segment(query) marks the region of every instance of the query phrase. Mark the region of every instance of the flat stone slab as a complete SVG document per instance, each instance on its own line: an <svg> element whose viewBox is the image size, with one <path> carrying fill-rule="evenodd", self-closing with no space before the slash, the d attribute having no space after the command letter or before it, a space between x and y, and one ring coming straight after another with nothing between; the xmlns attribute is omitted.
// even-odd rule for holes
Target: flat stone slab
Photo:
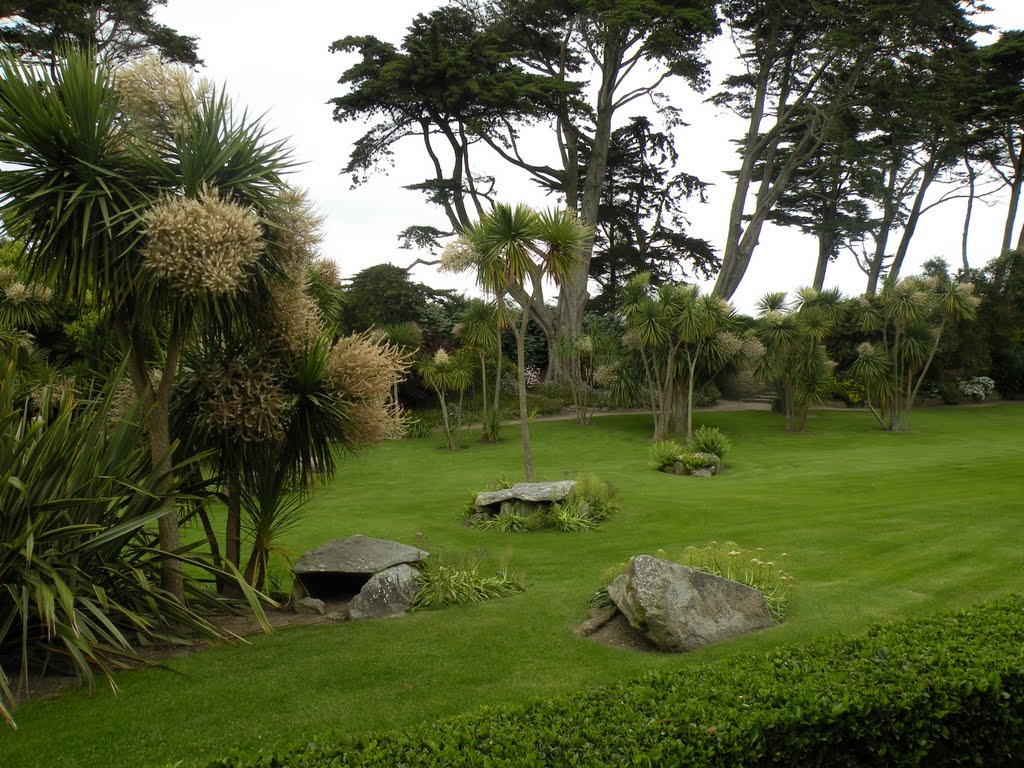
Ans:
<svg viewBox="0 0 1024 768"><path fill-rule="evenodd" d="M515 484L511 489L514 498L531 502L552 501L560 501L565 499L572 491L576 484L575 480L563 480L562 481L531 483L524 482Z"/></svg>
<svg viewBox="0 0 1024 768"><path fill-rule="evenodd" d="M564 500L572 491L576 483L574 480L529 483L523 482L517 483L510 488L478 493L474 504L479 512L498 514L503 503L511 501L523 501L532 503L555 502Z"/></svg>
<svg viewBox="0 0 1024 768"><path fill-rule="evenodd" d="M494 491L484 492L477 493L475 504L478 508L499 504L505 501L511 500L514 496L511 488Z"/></svg>
<svg viewBox="0 0 1024 768"><path fill-rule="evenodd" d="M335 573L352 574L374 574L401 563L413 563L421 561L428 556L427 552L398 542L357 535L329 542L302 555L293 566L293 572L297 574Z"/></svg>

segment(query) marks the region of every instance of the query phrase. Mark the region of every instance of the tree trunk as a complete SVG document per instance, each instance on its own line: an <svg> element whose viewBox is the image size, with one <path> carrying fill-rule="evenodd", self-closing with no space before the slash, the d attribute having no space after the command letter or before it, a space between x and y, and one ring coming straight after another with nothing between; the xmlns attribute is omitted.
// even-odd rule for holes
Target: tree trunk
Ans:
<svg viewBox="0 0 1024 768"><path fill-rule="evenodd" d="M1001 249L1001 253L1005 253L1010 250L1012 243L1013 233L1022 190L1022 185L1024 185L1024 173L1017 172L1013 180L1005 223Z"/></svg>
<svg viewBox="0 0 1024 768"><path fill-rule="evenodd" d="M898 208L893 200L898 179L898 163L894 162L890 165L883 207L883 214L876 230L874 255L868 271L868 279L865 291L866 295L875 295L877 291L881 273L885 259L885 251Z"/></svg>
<svg viewBox="0 0 1024 768"><path fill-rule="evenodd" d="M241 572L241 491L239 479L235 470L228 472L226 487L226 506L227 510L225 526L225 561L237 572ZM225 584L224 595L232 597L241 597L241 591L236 583L232 580Z"/></svg>
<svg viewBox="0 0 1024 768"><path fill-rule="evenodd" d="M445 395L443 391L438 392L440 405L442 416L442 425L446 438L446 449L454 449Z"/></svg>
<svg viewBox="0 0 1024 768"><path fill-rule="evenodd" d="M137 399L145 406L148 437L152 468L161 475L160 489L165 490L172 482L171 472L172 466L169 413L171 389L183 340L183 326L179 319L172 323L163 372L159 383L155 386L146 363L145 352L148 346L122 315L114 318L114 327L123 353L127 357L128 369ZM170 510L158 519L158 534L161 551L170 554L181 548L176 505L173 499L168 499ZM169 555L161 563L161 587L184 603L184 582L179 561Z"/></svg>
<svg viewBox="0 0 1024 768"><path fill-rule="evenodd" d="M909 250L909 246L921 216L921 212L927 190L938 175L938 165L933 156L923 173L922 179L906 222L901 240L886 279L887 281L896 282L901 271L902 265Z"/></svg>
<svg viewBox="0 0 1024 768"><path fill-rule="evenodd" d="M154 402L149 410L147 419L152 463L164 479L160 482L162 487L170 483L171 465L168 404L164 402ZM171 499L170 510L158 519L158 532L161 550L166 553L175 553L181 547L177 516L177 505ZM161 587L180 601L184 602L184 585L180 561L169 556L161 562Z"/></svg>
<svg viewBox="0 0 1024 768"><path fill-rule="evenodd" d="M823 288L826 271L834 249L834 235L823 233L818 234L818 254L815 273L813 281L813 288L820 292Z"/></svg>
<svg viewBox="0 0 1024 768"><path fill-rule="evenodd" d="M224 569L218 540L205 502L199 502L197 513L200 519L209 546L213 564L216 569L220 570ZM215 588L218 593L223 594L225 590L226 583L225 578L218 573L215 576Z"/></svg>
<svg viewBox="0 0 1024 768"><path fill-rule="evenodd" d="M685 408L685 436L688 441L692 439L692 425L693 397L696 361L696 354L688 364L687 396Z"/></svg>

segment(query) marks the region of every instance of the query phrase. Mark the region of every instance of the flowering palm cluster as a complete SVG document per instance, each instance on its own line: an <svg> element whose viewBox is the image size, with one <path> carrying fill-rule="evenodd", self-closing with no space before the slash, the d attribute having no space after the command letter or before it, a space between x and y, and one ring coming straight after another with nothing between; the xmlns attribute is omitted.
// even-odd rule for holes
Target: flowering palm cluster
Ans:
<svg viewBox="0 0 1024 768"><path fill-rule="evenodd" d="M149 54L122 66L115 74L114 83L120 97L120 109L136 130L163 137L170 137L179 129L188 115L195 113L200 102L211 95L214 89L212 83L205 79L196 80L186 67L168 63L155 54Z"/></svg>
<svg viewBox="0 0 1024 768"><path fill-rule="evenodd" d="M283 439L289 413L290 404L279 377L257 356L246 360L237 360L225 367L213 367L203 375L207 396L202 403L203 414L210 429L241 443L278 443Z"/></svg>
<svg viewBox="0 0 1024 768"><path fill-rule="evenodd" d="M143 217L143 233L145 240L142 250L143 264L172 289L187 297L206 295L217 297L232 297L244 288L247 271L261 256L264 246L262 229L257 216L252 210L220 197L215 190L206 189L196 197L167 197L153 206Z"/></svg>
<svg viewBox="0 0 1024 768"><path fill-rule="evenodd" d="M409 356L397 347L388 343L378 334L368 332L340 339L331 350L327 374L328 386L332 393L349 403L346 442L355 448L400 435L402 427L398 410L388 406L392 385L401 378L410 365Z"/></svg>

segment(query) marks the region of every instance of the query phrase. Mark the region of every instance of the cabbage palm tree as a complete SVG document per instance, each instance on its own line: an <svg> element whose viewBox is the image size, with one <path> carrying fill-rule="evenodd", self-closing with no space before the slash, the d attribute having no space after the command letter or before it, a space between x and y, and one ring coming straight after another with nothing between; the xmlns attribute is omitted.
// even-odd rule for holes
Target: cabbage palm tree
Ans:
<svg viewBox="0 0 1024 768"><path fill-rule="evenodd" d="M534 480L534 472L528 424L525 375L525 335L534 304L542 294L544 280L551 280L557 285L569 277L580 261L581 250L591 233L590 228L580 222L573 212L554 209L539 212L523 204L513 206L499 202L490 213L484 214L476 224L468 228L465 236L475 254L477 279L481 287L499 296L505 295L513 288L526 294L518 324L513 327L517 345L519 411L525 478L529 482Z"/></svg>
<svg viewBox="0 0 1024 768"><path fill-rule="evenodd" d="M500 342L503 312L497 301L489 302L475 297L469 301L454 330L462 346L477 352L480 371L482 441L486 443L497 442L500 425L499 401L502 351ZM489 389L491 384L488 380L487 358L494 356L494 399L489 401Z"/></svg>
<svg viewBox="0 0 1024 768"><path fill-rule="evenodd" d="M916 396L938 349L944 329L949 323L973 319L979 301L973 292L973 285L935 277L923 278L906 278L897 282L887 281L878 295L862 297L858 308L861 329L878 337L875 343L864 342L858 348L858 356L850 368L851 374L865 385L867 406L885 431L904 431L908 428L910 413Z"/></svg>
<svg viewBox="0 0 1024 768"><path fill-rule="evenodd" d="M160 231L147 216L162 204L184 206L184 201L218 201L221 212L252 220L260 228L283 185L282 174L291 164L282 144L268 141L265 127L236 112L225 95L215 93L170 106L177 116L164 134L129 118L140 111L125 108L111 72L84 55L73 52L47 70L0 56L0 162L7 168L0 176L0 213L10 234L26 246L26 262L33 278L52 284L58 296L83 305L91 299L109 308L135 391L146 407L149 448L153 467L168 475L172 466L169 418L171 393L183 345L198 327L245 322L248 295L267 292L268 283L280 274L274 249L255 246L230 276L202 266L205 244L193 236L201 229L181 227L162 251L170 254L186 240L190 252L182 269L199 269L200 285L185 285L173 279L173 264L146 259L146 247L160 254ZM174 507L158 521L161 547L171 553L180 547ZM162 577L166 588L181 598L184 588L176 559L167 558Z"/></svg>
<svg viewBox="0 0 1024 768"><path fill-rule="evenodd" d="M758 301L759 317L753 333L763 344L765 352L754 369L755 376L762 381L777 384L781 390L786 431L803 431L810 406L822 402L831 392L833 364L828 358L824 341L846 314L846 305L839 291L835 289L820 292L812 288L798 290L795 303L789 304L784 293L778 292L766 294Z"/></svg>
<svg viewBox="0 0 1024 768"><path fill-rule="evenodd" d="M418 362L416 368L426 385L437 394L442 416L442 427L445 433L447 449L460 449L459 434L463 396L465 391L472 383L473 371L466 351L460 350L451 353L444 349L440 349L431 354L424 354ZM451 392L459 393L458 414L456 420L451 418L448 396Z"/></svg>
<svg viewBox="0 0 1024 768"><path fill-rule="evenodd" d="M698 365L710 362L714 368L720 368L725 361L741 353L742 345L736 337L718 338L732 327L734 310L727 302L711 295L701 294L698 287L668 282L652 290L649 274L641 273L630 280L624 288L622 305L628 340L639 349L650 388L655 422L654 440L665 440L674 431L683 430L688 440L692 435L692 404Z"/></svg>

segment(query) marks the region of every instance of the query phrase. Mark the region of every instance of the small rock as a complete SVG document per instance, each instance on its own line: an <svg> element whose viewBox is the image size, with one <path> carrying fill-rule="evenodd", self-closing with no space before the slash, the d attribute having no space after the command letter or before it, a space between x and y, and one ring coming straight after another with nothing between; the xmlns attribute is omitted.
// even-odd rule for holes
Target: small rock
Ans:
<svg viewBox="0 0 1024 768"><path fill-rule="evenodd" d="M615 605L609 606L601 606L590 609L588 616L574 631L574 634L581 637L587 637L593 634L610 622L619 613Z"/></svg>
<svg viewBox="0 0 1024 768"><path fill-rule="evenodd" d="M304 613L321 615L325 615L326 609L326 605L324 601L316 598L307 597L299 600L295 604L295 611L298 613Z"/></svg>

